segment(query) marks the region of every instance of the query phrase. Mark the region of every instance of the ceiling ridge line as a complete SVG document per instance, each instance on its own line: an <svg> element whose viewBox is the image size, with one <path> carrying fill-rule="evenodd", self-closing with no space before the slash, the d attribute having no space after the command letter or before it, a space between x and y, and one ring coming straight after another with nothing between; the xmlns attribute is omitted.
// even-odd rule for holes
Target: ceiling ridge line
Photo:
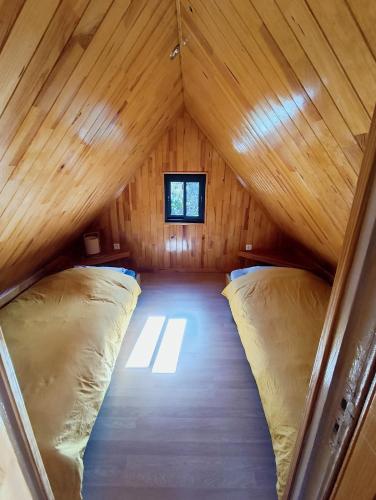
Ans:
<svg viewBox="0 0 376 500"><path fill-rule="evenodd" d="M181 9L181 0L176 0L176 13L177 27L179 47L179 56L180 72L182 84L182 88L183 100L184 108L186 107L185 100L185 89L183 71L183 63L182 52L183 48L186 43L184 39L183 38L182 26Z"/></svg>

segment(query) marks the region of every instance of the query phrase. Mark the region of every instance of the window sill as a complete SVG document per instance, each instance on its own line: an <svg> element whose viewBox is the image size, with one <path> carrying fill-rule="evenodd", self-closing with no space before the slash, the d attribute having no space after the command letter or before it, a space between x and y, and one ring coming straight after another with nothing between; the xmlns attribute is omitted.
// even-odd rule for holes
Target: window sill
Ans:
<svg viewBox="0 0 376 500"><path fill-rule="evenodd" d="M186 225L203 225L206 223L204 222L192 222L174 221L164 221L164 224L167 225L173 225L177 226Z"/></svg>

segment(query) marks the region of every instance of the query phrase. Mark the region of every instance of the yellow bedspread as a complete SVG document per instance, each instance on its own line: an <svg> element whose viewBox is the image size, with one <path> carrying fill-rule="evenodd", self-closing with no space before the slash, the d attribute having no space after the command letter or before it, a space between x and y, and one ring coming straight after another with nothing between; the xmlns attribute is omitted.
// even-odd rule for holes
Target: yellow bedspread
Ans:
<svg viewBox="0 0 376 500"><path fill-rule="evenodd" d="M31 422L51 484L56 499L80 499L83 470L82 457L111 376L113 367L125 332L140 293L140 289L135 279L110 270L76 268L46 277L0 311L0 322L22 391Z"/></svg>
<svg viewBox="0 0 376 500"><path fill-rule="evenodd" d="M289 268L266 268L233 280L222 292L228 300L249 362L257 384L272 440L276 460L277 474L277 493L281 498L287 481L290 464L304 406L314 360L324 320L331 289L323 280L306 271Z"/></svg>

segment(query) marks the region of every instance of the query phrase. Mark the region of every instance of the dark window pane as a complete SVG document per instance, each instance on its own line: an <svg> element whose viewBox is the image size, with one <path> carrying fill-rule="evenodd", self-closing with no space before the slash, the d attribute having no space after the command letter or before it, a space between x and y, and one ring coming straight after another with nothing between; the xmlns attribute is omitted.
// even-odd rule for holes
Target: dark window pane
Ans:
<svg viewBox="0 0 376 500"><path fill-rule="evenodd" d="M186 182L186 215L190 217L199 217L199 182Z"/></svg>
<svg viewBox="0 0 376 500"><path fill-rule="evenodd" d="M205 174L187 174L181 173L168 174L166 173L164 178L165 190L165 222L183 223L185 222L204 223L205 201L205 190L206 178Z"/></svg>
<svg viewBox="0 0 376 500"><path fill-rule="evenodd" d="M171 182L170 186L172 187L170 192L171 196L171 215L177 216L181 215L182 217L184 214L184 182Z"/></svg>

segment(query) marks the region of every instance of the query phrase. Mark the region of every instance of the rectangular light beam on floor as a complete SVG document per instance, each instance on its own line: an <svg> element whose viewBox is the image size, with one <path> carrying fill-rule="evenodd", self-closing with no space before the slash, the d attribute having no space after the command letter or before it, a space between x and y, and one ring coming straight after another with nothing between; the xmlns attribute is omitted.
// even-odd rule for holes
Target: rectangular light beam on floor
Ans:
<svg viewBox="0 0 376 500"><path fill-rule="evenodd" d="M186 319L169 319L161 343L157 356L152 369L152 373L175 373L178 361L182 343L186 326Z"/></svg>
<svg viewBox="0 0 376 500"><path fill-rule="evenodd" d="M156 346L165 320L165 316L150 316L147 320L133 349L126 364L126 368L147 368L150 364Z"/></svg>

